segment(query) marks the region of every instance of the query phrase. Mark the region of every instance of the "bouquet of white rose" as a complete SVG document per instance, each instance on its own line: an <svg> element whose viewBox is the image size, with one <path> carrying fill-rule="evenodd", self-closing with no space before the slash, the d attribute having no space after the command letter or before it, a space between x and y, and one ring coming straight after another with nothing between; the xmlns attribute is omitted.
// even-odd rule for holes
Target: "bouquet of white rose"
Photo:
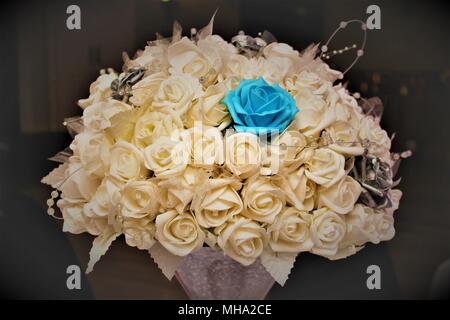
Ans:
<svg viewBox="0 0 450 320"><path fill-rule="evenodd" d="M297 255L302 252L309 252L331 259L339 259L354 254L366 244L389 240L394 236L394 217L401 195L393 178L401 155L390 153L391 139L380 126L380 102L376 99L366 100L350 94L342 84L333 84L344 74L330 68L322 59L317 46L312 45L300 53L287 44L275 42L268 32L254 38L241 33L228 42L212 34L212 22L198 32L191 30L191 37L182 37L179 25L175 23L173 37L154 40L131 60L126 55L123 73L103 70L95 82L91 84L89 98L78 101L84 115L64 120L74 139L69 149L53 157L62 164L41 181L55 188L48 202L50 215L55 216L55 201L62 214L64 231L77 234L87 232L95 236L87 272L91 271L94 265L118 236L123 234L128 245L148 251L170 279L183 258L206 245L225 254L245 267L258 260L278 283L284 284Z"/></svg>

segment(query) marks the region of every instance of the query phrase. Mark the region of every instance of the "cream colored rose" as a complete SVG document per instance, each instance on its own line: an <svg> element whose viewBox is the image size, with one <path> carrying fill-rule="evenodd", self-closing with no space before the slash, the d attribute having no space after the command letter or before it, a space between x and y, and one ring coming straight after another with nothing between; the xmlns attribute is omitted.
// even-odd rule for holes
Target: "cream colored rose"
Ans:
<svg viewBox="0 0 450 320"><path fill-rule="evenodd" d="M323 85L323 81L316 73L309 71L305 70L296 75L285 80L285 84L286 90L294 96L298 93L301 88L307 88L313 91L317 90Z"/></svg>
<svg viewBox="0 0 450 320"><path fill-rule="evenodd" d="M394 218L392 213L381 211L376 211L376 230L380 241L388 241L392 239L395 235L394 222Z"/></svg>
<svg viewBox="0 0 450 320"><path fill-rule="evenodd" d="M345 237L343 241L343 245L351 245L362 246L367 242L371 242L375 244L379 243L379 239L377 230L376 225L376 216L375 211L371 208L361 204L356 204L351 212L346 215L345 218L347 226L347 232Z"/></svg>
<svg viewBox="0 0 450 320"><path fill-rule="evenodd" d="M312 158L308 160L305 164L305 173L308 178L316 183L325 187L329 187L338 182L345 174L345 158L340 154L330 149L326 148L319 148L316 149Z"/></svg>
<svg viewBox="0 0 450 320"><path fill-rule="evenodd" d="M135 129L136 124L139 118L146 112L146 108L133 108L133 109L123 112L117 114L112 117L110 121L110 126L105 130L107 134L111 136L116 141L122 140L128 142L133 143L133 140Z"/></svg>
<svg viewBox="0 0 450 320"><path fill-rule="evenodd" d="M120 181L125 182L132 180L137 180L146 176L148 172L145 167L144 164L142 151L137 148L133 145L124 141L120 141L115 144L111 150L110 161L110 167L109 174L114 178Z"/></svg>
<svg viewBox="0 0 450 320"><path fill-rule="evenodd" d="M145 166L149 169L153 171L158 178L168 178L182 173L190 162L190 149L189 144L184 141L169 138L162 136L157 139L154 143L147 147L144 151Z"/></svg>
<svg viewBox="0 0 450 320"><path fill-rule="evenodd" d="M122 112L132 109L132 106L117 100L111 99L106 100L98 102L89 106L84 110L83 115L83 122L85 128L93 131L101 131L111 126L111 118L116 115Z"/></svg>
<svg viewBox="0 0 450 320"><path fill-rule="evenodd" d="M110 150L113 144L112 138L107 134L100 132L96 133L88 131L84 131L77 135L71 145L71 148L74 152L74 154L78 155L86 173L93 176L103 177L109 165L109 160Z"/></svg>
<svg viewBox="0 0 450 320"><path fill-rule="evenodd" d="M248 79L253 78L253 74L252 65L251 61L243 55L239 54L233 54L226 57L226 61L222 70L222 74L226 79L230 79L233 86L237 86L242 79Z"/></svg>
<svg viewBox="0 0 450 320"><path fill-rule="evenodd" d="M209 177L209 173L204 169L200 167L193 167L189 165L181 174L161 181L158 183L161 193L161 201L164 208L175 209L180 213L184 212L187 206L192 200L197 189L199 189L206 182Z"/></svg>
<svg viewBox="0 0 450 320"><path fill-rule="evenodd" d="M110 177L105 177L102 181L100 185L97 189L93 198L89 202L85 204L84 208L84 212L86 216L93 218L98 217L112 217L116 215L118 210L121 196L120 191L122 184L118 182Z"/></svg>
<svg viewBox="0 0 450 320"><path fill-rule="evenodd" d="M300 61L299 53L287 44L283 43L273 42L264 48L263 53L266 59L264 61L264 72L263 74L264 78L271 82L275 82L278 83L283 82L284 79L295 71L299 65Z"/></svg>
<svg viewBox="0 0 450 320"><path fill-rule="evenodd" d="M260 167L262 159L262 154L257 135L249 133L236 133L226 137L225 143L225 164L228 169L241 179L245 179L257 173Z"/></svg>
<svg viewBox="0 0 450 320"><path fill-rule="evenodd" d="M174 131L183 129L183 124L177 113L173 112L165 112L149 111L139 117L136 123L134 130L134 144L140 148L144 148L151 144L158 138L162 136L171 136Z"/></svg>
<svg viewBox="0 0 450 320"><path fill-rule="evenodd" d="M149 75L145 77L137 83L132 87L132 95L130 98L130 102L134 105L142 107L146 107L150 106L156 93L157 93L161 84L169 75L165 72L158 72Z"/></svg>
<svg viewBox="0 0 450 320"><path fill-rule="evenodd" d="M220 68L220 65L212 64L215 61L210 61L203 51L190 40L186 37L185 37L168 47L168 60L171 66L172 66L171 73L182 73L189 74L206 83L211 83L215 78L216 72L213 67ZM216 60L215 62L220 62L220 60Z"/></svg>
<svg viewBox="0 0 450 320"><path fill-rule="evenodd" d="M360 195L362 189L360 184L355 180L349 176L345 176L339 181L330 187L328 188L320 187L318 191L318 207L327 207L337 213L342 214L346 214L350 212L353 208Z"/></svg>
<svg viewBox="0 0 450 320"><path fill-rule="evenodd" d="M191 105L194 100L200 97L203 93L201 86L198 80L189 74L174 74L162 82L153 100L152 107L154 110L164 112L169 110L173 110L181 117L184 115Z"/></svg>
<svg viewBox="0 0 450 320"><path fill-rule="evenodd" d="M346 233L346 225L344 220L337 214L327 208L323 208L314 211L310 231L311 231L311 235L314 245L311 251L312 253L326 257L330 257L336 255L340 244Z"/></svg>
<svg viewBox="0 0 450 320"><path fill-rule="evenodd" d="M142 250L147 250L151 248L156 242L155 238L156 228L154 221L149 217L146 217L138 219L128 218L123 221L123 225L122 227L126 242L129 246L136 247Z"/></svg>
<svg viewBox="0 0 450 320"><path fill-rule="evenodd" d="M87 99L79 99L78 104L82 109L86 109L89 106L96 103L106 100L110 97L112 92L111 87L111 83L119 76L115 73L111 72L109 73L105 73L100 75L90 86L89 90L90 94Z"/></svg>
<svg viewBox="0 0 450 320"><path fill-rule="evenodd" d="M356 156L364 154L364 149L359 141L358 136L358 131L351 126L350 123L342 121L337 121L327 127L326 131L329 135L332 143L328 147L331 149L346 156Z"/></svg>
<svg viewBox="0 0 450 320"><path fill-rule="evenodd" d="M287 203L302 211L311 211L314 206L314 197L316 188L316 184L311 180L308 179L305 174L305 168L302 166L297 170L286 175L282 175L279 181L277 182L280 188L285 194Z"/></svg>
<svg viewBox="0 0 450 320"><path fill-rule="evenodd" d="M145 67L146 69L146 74L151 74L163 71L167 71L169 67L167 57L168 41L164 39L160 40L156 40L149 43L142 52L138 52L137 56L134 60L130 60L126 61L125 65L130 68Z"/></svg>
<svg viewBox="0 0 450 320"><path fill-rule="evenodd" d="M225 96L229 89L225 83L222 82L215 85L212 85L207 88L205 94L198 99L189 109L186 116L185 123L188 128L194 127L197 122L201 122L203 125L216 127L220 130L222 130L228 126L231 122L231 117L226 106L221 101Z"/></svg>
<svg viewBox="0 0 450 320"><path fill-rule="evenodd" d="M147 217L154 218L160 208L160 201L161 195L158 187L154 182L147 180L137 181L133 180L128 182L123 188L121 192L121 210L122 216L130 218L140 218Z"/></svg>
<svg viewBox="0 0 450 320"><path fill-rule="evenodd" d="M308 143L306 138L303 134L296 130L292 130L288 129L281 135L272 142L272 144L279 146L281 158L280 157L281 165L282 169L288 173L296 170L307 160L312 157L314 153L313 149L308 147Z"/></svg>
<svg viewBox="0 0 450 320"><path fill-rule="evenodd" d="M195 126L189 130L189 138L191 145L192 165L210 167L214 165L222 165L224 162L224 143L222 134L220 130L214 127L200 126Z"/></svg>
<svg viewBox="0 0 450 320"><path fill-rule="evenodd" d="M262 175L266 175L268 176L278 174L281 169L281 162L282 156L281 151L279 145L272 143L269 144L264 144L261 146L262 156L261 166L260 173Z"/></svg>
<svg viewBox="0 0 450 320"><path fill-rule="evenodd" d="M249 219L243 217L239 217L228 223L221 230L217 240L220 248L230 257L245 266L252 264L262 253L266 240L266 234L264 229L257 223Z"/></svg>
<svg viewBox="0 0 450 320"><path fill-rule="evenodd" d="M336 118L335 107L334 101L329 101L320 94L315 94L310 88L300 88L295 96L296 104L300 111L296 114L295 119L301 132L306 136L316 136L320 134L323 129L324 129L334 122Z"/></svg>
<svg viewBox="0 0 450 320"><path fill-rule="evenodd" d="M372 117L366 116L361 121L359 133L359 137L362 142L367 141L369 142L369 153L378 157L382 157L389 152L391 145L391 141L388 136L386 132L380 126Z"/></svg>
<svg viewBox="0 0 450 320"><path fill-rule="evenodd" d="M65 177L62 184L59 189L60 189L62 193L62 197L68 201L73 203L89 201L94 195L102 180L97 177L89 175L84 168L79 157L73 155L69 160L67 169L64 175Z"/></svg>
<svg viewBox="0 0 450 320"><path fill-rule="evenodd" d="M273 177L259 176L255 176L248 180L242 191L242 196L244 207L242 214L248 218L261 222L269 223L273 223L274 219L281 211L285 205L285 196L283 192L276 184Z"/></svg>
<svg viewBox="0 0 450 320"><path fill-rule="evenodd" d="M241 187L240 182L233 178L222 178L220 179L211 179L207 181L201 191L196 193L193 199L191 207L200 226L207 228L212 227L218 227L234 216L240 213L244 207L238 191Z"/></svg>
<svg viewBox="0 0 450 320"><path fill-rule="evenodd" d="M87 232L92 235L98 235L102 233L108 226L108 221L107 217L96 217L92 218L85 215L83 207L84 207L84 203L71 203L65 199L61 199L56 203L61 212L64 220L63 227L63 232L67 232L71 233L76 234Z"/></svg>
<svg viewBox="0 0 450 320"><path fill-rule="evenodd" d="M360 123L363 117L363 115L359 106L358 105L354 106L340 101L335 105L336 119L336 121L340 121L348 123L354 130L359 131L360 125Z"/></svg>
<svg viewBox="0 0 450 320"><path fill-rule="evenodd" d="M276 218L273 224L267 228L268 238L269 245L274 252L295 253L309 251L313 245L310 234L310 226L312 218L312 215L304 211L300 211L293 207L286 207Z"/></svg>
<svg viewBox="0 0 450 320"><path fill-rule="evenodd" d="M168 251L177 256L185 256L193 251L202 247L205 238L205 234L198 224L194 217L188 213L179 214L174 210L170 210L162 214L159 214L156 218L156 238Z"/></svg>

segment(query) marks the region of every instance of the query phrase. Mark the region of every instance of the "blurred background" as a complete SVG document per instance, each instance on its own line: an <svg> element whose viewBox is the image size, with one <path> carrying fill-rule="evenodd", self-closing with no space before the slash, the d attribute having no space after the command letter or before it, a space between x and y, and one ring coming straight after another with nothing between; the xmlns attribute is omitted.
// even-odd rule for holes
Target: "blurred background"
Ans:
<svg viewBox="0 0 450 320"><path fill-rule="evenodd" d="M110 67L120 71L122 65L121 52L127 52L131 56L158 32L170 37L173 20L179 20L187 36L191 27L201 28L207 24L215 10L219 8L214 25L214 32L229 40L241 30L255 37L259 31L269 30L280 42L286 42L300 51L313 42L325 42L342 20L355 19L367 20L367 6L375 4L381 8L381 30L369 30L365 54L345 78L350 89L366 97L379 96L386 106L382 124L389 134L396 132L393 151L412 149L414 156L402 162L399 174L403 179L400 186L404 195L396 215L396 237L390 242L369 246L355 256L335 262L307 254L300 255L285 288L275 285L268 295L269 299L331 298L404 299L442 298L449 293L450 277L450 150L449 135L450 41L449 4L445 1L429 1L271 0L96 0L18 1L1 4L0 17L0 59L1 65L0 96L0 294L4 298L61 299L125 298L180 299L187 297L175 279L170 282L161 274L147 253L125 245L123 239L117 240L88 277L83 276L81 290L68 290L66 286L66 267L75 263L85 270L92 238L89 234L75 236L62 233L62 223L47 216L45 202L51 190L38 182L56 165L46 159L68 146L71 140L62 124L63 118L82 114L75 101L88 96L89 85L98 75L99 69ZM81 9L81 30L67 30L66 25L66 7L76 3ZM381 267L381 290L368 290L366 286L366 268L373 263ZM361 42L361 33L350 28L336 38L335 49ZM344 70L353 58L354 52L332 59L332 67Z"/></svg>

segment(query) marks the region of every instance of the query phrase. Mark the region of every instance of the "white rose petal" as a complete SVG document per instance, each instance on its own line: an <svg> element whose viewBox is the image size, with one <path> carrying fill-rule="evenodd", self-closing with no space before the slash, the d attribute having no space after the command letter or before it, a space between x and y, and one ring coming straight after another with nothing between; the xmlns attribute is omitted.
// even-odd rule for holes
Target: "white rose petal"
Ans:
<svg viewBox="0 0 450 320"><path fill-rule="evenodd" d="M266 240L265 230L257 223L249 219L238 217L234 221L227 223L221 231L218 237L218 245L230 257L245 266L252 264L262 253Z"/></svg>
<svg viewBox="0 0 450 320"><path fill-rule="evenodd" d="M207 181L202 191L196 193L193 199L191 207L199 224L205 228L214 227L218 227L234 216L240 213L243 208L243 204L238 192L241 186L240 182L232 178L223 178L221 179L211 179Z"/></svg>
<svg viewBox="0 0 450 320"><path fill-rule="evenodd" d="M350 212L353 208L361 193L362 188L360 184L355 180L349 176L346 176L340 180L340 181L328 188L320 187L318 191L318 204L319 208L325 206L329 208L337 213L342 214L346 214Z"/></svg>
<svg viewBox="0 0 450 320"><path fill-rule="evenodd" d="M185 256L193 251L202 247L205 239L205 234L198 224L194 217L188 213L184 213L180 214L174 210L170 210L163 214L159 214L156 218L156 237L161 244L171 253L178 256Z"/></svg>
<svg viewBox="0 0 450 320"><path fill-rule="evenodd" d="M330 149L326 148L320 148L315 150L313 157L305 163L305 173L307 177L316 183L325 187L330 187L341 179L345 174L345 158L340 154Z"/></svg>
<svg viewBox="0 0 450 320"><path fill-rule="evenodd" d="M340 243L344 237L346 232L346 225L344 220L336 213L327 208L323 208L314 211L313 214L311 226L311 235L314 245L311 251L312 253L326 257L334 256L337 253Z"/></svg>
<svg viewBox="0 0 450 320"><path fill-rule="evenodd" d="M249 133L236 133L227 137L225 141L225 150L226 154L225 159L225 164L228 169L241 179L245 179L253 175L258 172L261 165L262 158L262 154L257 135Z"/></svg>
<svg viewBox="0 0 450 320"><path fill-rule="evenodd" d="M312 218L312 215L292 207L287 207L276 218L273 224L268 227L267 230L269 240L269 244L272 250L276 252L291 253L297 253L310 250L313 245L310 234L310 226Z"/></svg>

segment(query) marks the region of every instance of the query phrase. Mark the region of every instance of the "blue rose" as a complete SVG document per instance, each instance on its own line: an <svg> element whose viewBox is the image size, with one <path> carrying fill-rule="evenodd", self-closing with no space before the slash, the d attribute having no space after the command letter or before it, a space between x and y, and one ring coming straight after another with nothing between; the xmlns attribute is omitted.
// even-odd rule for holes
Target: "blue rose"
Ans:
<svg viewBox="0 0 450 320"><path fill-rule="evenodd" d="M277 84L270 85L262 78L255 80L242 80L236 89L228 92L224 101L234 121L234 127L237 132L252 132L258 134L269 134L275 131L282 132L291 122L297 112L299 111L292 96Z"/></svg>

